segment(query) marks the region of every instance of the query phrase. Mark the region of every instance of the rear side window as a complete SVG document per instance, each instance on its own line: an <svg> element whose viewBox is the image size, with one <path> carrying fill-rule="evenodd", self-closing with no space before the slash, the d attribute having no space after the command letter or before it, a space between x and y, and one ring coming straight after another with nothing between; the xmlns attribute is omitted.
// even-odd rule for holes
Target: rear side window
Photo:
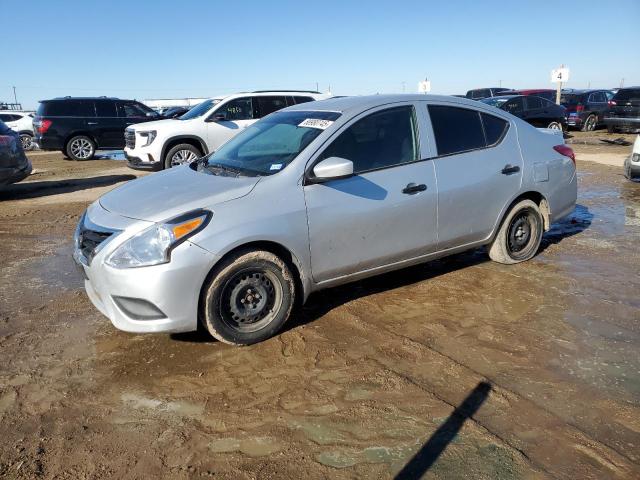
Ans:
<svg viewBox="0 0 640 480"><path fill-rule="evenodd" d="M463 108L435 105L429 105L428 109L434 133L438 155L448 155L485 147L486 144L479 112L475 110Z"/></svg>
<svg viewBox="0 0 640 480"><path fill-rule="evenodd" d="M116 106L115 102L105 101L95 101L96 111L96 115L99 117L118 117L117 113Z"/></svg>
<svg viewBox="0 0 640 480"><path fill-rule="evenodd" d="M45 116L81 117L95 117L95 111L94 102L90 100L63 100L59 101L42 102L38 109L38 115Z"/></svg>
<svg viewBox="0 0 640 480"><path fill-rule="evenodd" d="M338 157L350 160L354 163L354 173L359 173L371 170L394 166L414 161L418 159L417 123L413 106L402 106L373 113L351 125L334 140L321 155L320 159L332 157Z"/></svg>
<svg viewBox="0 0 640 480"><path fill-rule="evenodd" d="M15 115L9 114L0 114L0 120L2 120L4 122L10 122L18 120L20 117Z"/></svg>
<svg viewBox="0 0 640 480"><path fill-rule="evenodd" d="M486 113L481 113L482 122L486 139L486 145L491 146L495 145L501 141L508 128L509 123L502 119Z"/></svg>
<svg viewBox="0 0 640 480"><path fill-rule="evenodd" d="M257 102L258 117L260 118L283 108L287 107L286 97L282 96L262 96L254 98L254 107L256 102Z"/></svg>
<svg viewBox="0 0 640 480"><path fill-rule="evenodd" d="M527 96L525 99L526 104L526 108L529 110L542 108L543 104L542 103L542 99L536 96Z"/></svg>

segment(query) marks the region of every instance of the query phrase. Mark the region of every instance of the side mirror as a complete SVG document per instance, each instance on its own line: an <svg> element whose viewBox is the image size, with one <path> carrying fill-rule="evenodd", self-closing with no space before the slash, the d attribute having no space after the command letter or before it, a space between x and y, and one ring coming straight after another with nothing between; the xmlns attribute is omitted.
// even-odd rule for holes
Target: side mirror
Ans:
<svg viewBox="0 0 640 480"><path fill-rule="evenodd" d="M314 181L323 181L327 180L345 178L353 175L353 161L338 157L329 157L316 164L313 169Z"/></svg>
<svg viewBox="0 0 640 480"><path fill-rule="evenodd" d="M226 115L223 113L218 113L213 116L213 120L216 121L226 121Z"/></svg>

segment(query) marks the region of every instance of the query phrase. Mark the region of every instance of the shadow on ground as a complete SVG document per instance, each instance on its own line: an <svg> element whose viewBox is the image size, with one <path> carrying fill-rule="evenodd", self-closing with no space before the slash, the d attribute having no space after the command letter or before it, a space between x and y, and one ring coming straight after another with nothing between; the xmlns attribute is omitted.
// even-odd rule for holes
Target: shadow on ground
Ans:
<svg viewBox="0 0 640 480"><path fill-rule="evenodd" d="M121 182L135 179L136 175L126 174L124 175L108 175L84 178L27 182L14 184L8 186L0 192L0 200L14 200L34 198L65 193L69 193L92 188L111 185Z"/></svg>

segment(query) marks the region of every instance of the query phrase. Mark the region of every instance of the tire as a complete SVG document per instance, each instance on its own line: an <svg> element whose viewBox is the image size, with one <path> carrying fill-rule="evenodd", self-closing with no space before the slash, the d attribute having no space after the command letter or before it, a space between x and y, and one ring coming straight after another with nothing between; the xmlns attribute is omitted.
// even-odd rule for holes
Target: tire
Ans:
<svg viewBox="0 0 640 480"><path fill-rule="evenodd" d="M95 153L96 146L94 141L86 136L80 135L71 138L67 143L65 150L66 155L73 160L79 161L92 159Z"/></svg>
<svg viewBox="0 0 640 480"><path fill-rule="evenodd" d="M28 133L23 133L21 134L20 135L20 139L22 147L24 151L29 151L33 149L34 148L33 141L34 136Z"/></svg>
<svg viewBox="0 0 640 480"><path fill-rule="evenodd" d="M207 331L215 338L225 343L236 345L249 345L268 339L278 332L290 316L295 302L295 283L290 269L284 261L271 252L244 250L232 255L223 261L212 273L208 282L205 286L202 304L202 320Z"/></svg>
<svg viewBox="0 0 640 480"><path fill-rule="evenodd" d="M164 168L167 169L183 164L189 163L197 158L203 156L199 149L190 144L178 144L170 149L165 156L164 162Z"/></svg>
<svg viewBox="0 0 640 480"><path fill-rule="evenodd" d="M563 128L561 123L556 121L551 121L547 127L547 128L557 130L563 131Z"/></svg>
<svg viewBox="0 0 640 480"><path fill-rule="evenodd" d="M581 130L584 132L587 132L595 130L597 123L597 116L594 114L590 114L585 120Z"/></svg>
<svg viewBox="0 0 640 480"><path fill-rule="evenodd" d="M516 264L531 259L537 252L540 246L544 227L543 218L538 205L530 200L522 200L512 207L504 219L497 234L489 248L489 256L493 261L504 264Z"/></svg>

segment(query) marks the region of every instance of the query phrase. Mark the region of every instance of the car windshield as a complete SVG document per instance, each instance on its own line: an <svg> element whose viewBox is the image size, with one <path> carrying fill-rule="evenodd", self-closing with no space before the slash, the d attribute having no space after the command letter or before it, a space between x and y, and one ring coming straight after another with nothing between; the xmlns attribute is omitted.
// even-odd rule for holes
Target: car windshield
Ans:
<svg viewBox="0 0 640 480"><path fill-rule="evenodd" d="M207 113L212 107L221 102L221 99L210 99L206 100L195 106L179 118L181 120L187 120L196 118L201 116Z"/></svg>
<svg viewBox="0 0 640 480"><path fill-rule="evenodd" d="M484 103L492 106L499 107L507 101L508 101L510 97L491 97L480 100L480 101Z"/></svg>
<svg viewBox="0 0 640 480"><path fill-rule="evenodd" d="M282 170L319 135L336 120L340 117L340 113L332 112L306 111L275 112L248 127L217 150L208 156L199 165L199 170L205 170L209 173L218 175L247 176L265 176L275 174Z"/></svg>

